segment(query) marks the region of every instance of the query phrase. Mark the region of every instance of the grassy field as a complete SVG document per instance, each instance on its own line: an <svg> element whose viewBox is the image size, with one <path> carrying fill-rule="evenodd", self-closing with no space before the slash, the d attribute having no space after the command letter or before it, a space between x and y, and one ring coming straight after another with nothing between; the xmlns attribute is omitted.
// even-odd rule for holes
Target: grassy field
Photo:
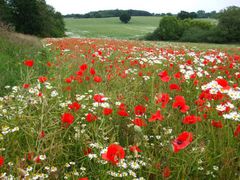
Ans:
<svg viewBox="0 0 240 180"><path fill-rule="evenodd" d="M12 33L0 32L0 97L0 115L0 179L70 179L74 180L115 179L137 180L178 179L239 179L240 159L240 124L239 101L240 97L239 78L240 45L222 45L199 43L181 43L123 40L99 38L104 37L131 39L140 32L144 35L150 28L154 29L158 22L157 18L144 18L144 22L138 17L134 17L131 24L121 24L117 18L95 19L67 19L69 31L73 32L72 36L77 36L83 31L89 31L83 37L89 36L98 38L51 38L42 40L45 46L41 48L41 43L38 38ZM148 28L144 29L146 23Z"/></svg>
<svg viewBox="0 0 240 180"><path fill-rule="evenodd" d="M41 73L37 67L37 59L33 59L34 66L23 65L25 58L19 58L18 67L27 72L21 79L20 87L9 87L9 93L4 98L0 98L0 148L0 177L7 180L12 176L16 179L71 179L75 180L118 179L135 180L140 179L218 179L239 179L239 156L240 121L239 104L240 95L239 82L239 64L240 56L235 53L240 51L235 47L222 46L222 51L212 47L208 49L208 45L201 44L201 48L196 44L184 44L105 39L64 38L60 39L47 39L43 41L47 44L45 50L50 56L45 57L45 62L49 61L47 68L47 73ZM23 83L29 85L23 87Z"/></svg>
<svg viewBox="0 0 240 180"><path fill-rule="evenodd" d="M136 39L154 31L159 24L161 17L144 17L133 16L129 23L125 24L121 23L118 17L106 18L91 18L83 19L65 18L65 22L68 36L71 37L83 37L92 38L90 37L97 38L106 38L129 39ZM216 20L212 19L201 19L199 20L207 21L211 21L212 23L216 23Z"/></svg>
<svg viewBox="0 0 240 180"><path fill-rule="evenodd" d="M119 18L115 17L111 18L106 18L72 19L65 19L65 22L67 31L73 33L68 35L71 37L92 37L103 38L110 37L108 38L130 39L135 39L153 31L158 25L160 21L160 17L132 17L132 18L128 24L124 24L120 22Z"/></svg>
<svg viewBox="0 0 240 180"><path fill-rule="evenodd" d="M23 60L32 59L36 59L36 63L40 63L45 62L45 56L42 56L41 52L42 48L42 44L39 38L32 36L25 35L18 33L9 32L3 29L0 29L0 95L4 95L6 91L5 86L11 86L16 85L20 83L22 78L26 75L26 70L22 69L22 64ZM41 73L43 69L39 69L37 70ZM37 69L38 65L37 67L36 65L36 71Z"/></svg>

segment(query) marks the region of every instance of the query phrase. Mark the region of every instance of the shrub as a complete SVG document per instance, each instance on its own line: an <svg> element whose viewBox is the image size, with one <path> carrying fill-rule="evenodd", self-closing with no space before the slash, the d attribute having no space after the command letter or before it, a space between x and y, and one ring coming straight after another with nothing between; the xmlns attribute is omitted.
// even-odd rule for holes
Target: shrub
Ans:
<svg viewBox="0 0 240 180"><path fill-rule="evenodd" d="M172 17L163 17L161 21L160 22L159 27L152 33L146 35L145 38L147 40L170 40L195 42L199 42L212 41L217 39L216 35L214 34L212 29L216 26L215 25L209 22L205 21L194 20L188 19L181 20L176 18L177 17L170 16ZM212 38L209 36L213 36ZM219 39L218 42L220 41Z"/></svg>
<svg viewBox="0 0 240 180"><path fill-rule="evenodd" d="M63 17L59 12L55 12L54 8L48 5L47 5L45 1L31 0L0 0L0 17L5 23L14 25L16 31L26 34L35 35L42 37L60 37L64 36L64 30L65 32Z"/></svg>
<svg viewBox="0 0 240 180"><path fill-rule="evenodd" d="M218 28L222 31L221 34L225 37L228 42L240 42L240 7L232 6L233 7L229 7L221 12L219 16L219 21Z"/></svg>
<svg viewBox="0 0 240 180"><path fill-rule="evenodd" d="M160 40L178 40L181 36L183 32L183 28L182 24L176 17L172 16L166 16L161 19L159 26L155 31L154 33L156 33L158 37L159 35Z"/></svg>
<svg viewBox="0 0 240 180"><path fill-rule="evenodd" d="M191 13L184 11L182 11L178 13L177 16L178 18L182 20L190 18L190 19L197 18L197 14L195 12L191 12Z"/></svg>
<svg viewBox="0 0 240 180"><path fill-rule="evenodd" d="M181 38L180 37L180 41L191 42L206 42L207 40L207 38L209 34L209 30L204 29L197 27L192 27L188 29L184 31L184 32Z"/></svg>
<svg viewBox="0 0 240 180"><path fill-rule="evenodd" d="M206 38L206 42L215 43L223 43L227 42L227 40L225 36L221 30L221 28L220 30L217 26L212 28L209 30L209 33L207 37Z"/></svg>
<svg viewBox="0 0 240 180"><path fill-rule="evenodd" d="M121 22L126 23L128 23L130 21L131 17L128 13L125 13L121 14L119 18L121 21Z"/></svg>
<svg viewBox="0 0 240 180"><path fill-rule="evenodd" d="M160 40L159 28L155 29L153 33L149 33L143 38L146 40L155 41L156 40Z"/></svg>

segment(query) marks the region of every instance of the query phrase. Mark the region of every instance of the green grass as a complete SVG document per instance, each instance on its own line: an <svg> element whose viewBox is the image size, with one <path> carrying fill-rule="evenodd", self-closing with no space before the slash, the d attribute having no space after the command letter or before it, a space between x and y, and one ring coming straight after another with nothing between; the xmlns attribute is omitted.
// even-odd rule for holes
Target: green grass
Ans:
<svg viewBox="0 0 240 180"><path fill-rule="evenodd" d="M147 34L152 32L158 27L161 17L136 16L133 16L128 24L125 24L121 23L118 17L106 18L89 18L79 19L69 18L65 18L65 23L69 38L70 37L74 37L101 38L105 38L128 39L137 39ZM199 19L205 21L210 21L215 24L217 20L211 19Z"/></svg>
<svg viewBox="0 0 240 180"><path fill-rule="evenodd" d="M43 57L41 52L40 54L41 48L41 44L40 39L37 38L32 36L26 36L21 34L5 32L4 31L0 31L0 96L4 95L6 91L5 85L6 86L13 86L19 84L27 72L21 68L24 66L22 64L24 60L29 59L33 59L40 62L44 62L44 55ZM41 73L43 72L43 68L39 69L38 69Z"/></svg>
<svg viewBox="0 0 240 180"><path fill-rule="evenodd" d="M140 37L148 33L153 31L158 25L160 21L161 17L139 17L135 16L137 17L132 17L129 23L125 24L121 23L118 17L108 18L96 18L80 19L66 18L65 21L67 32L72 32L69 36L74 37L90 37L103 38L110 37L108 38L129 39L135 39Z"/></svg>
<svg viewBox="0 0 240 180"><path fill-rule="evenodd" d="M5 150L0 153L6 160L0 169L0 173L12 174L16 180L30 168L29 179L43 173L50 179L71 179L75 180L82 177L87 177L91 179L117 179L109 175L109 172L126 172L133 171L140 177L147 179L168 179L162 177L165 167L169 167L171 171L169 179L238 179L239 171L239 138L233 134L239 122L226 119L219 115L215 107L223 102L231 102L235 107L230 111L236 111L239 106L238 100L233 100L226 95L220 100L210 100L204 98L205 104L198 107L195 102L201 93L202 85L211 82L220 76L227 80L230 87L238 83L238 79L227 77L226 70L232 75L238 72L238 67L233 58L239 58L230 53L226 58L222 53L207 48L199 53L199 49L192 50L196 44L185 43L180 44L164 42L124 41L108 39L50 39L45 42L53 44L46 47L46 51L52 54L49 60L52 65L48 70L48 74L44 74L48 79L46 83L40 84L37 80L39 73L35 66L31 68L21 66L29 72L21 81L31 84L31 90L20 88L18 92L9 90L10 95L0 102L0 132L0 147ZM116 142L124 148L127 167L121 168L103 160L101 153L105 149ZM172 143L177 136L184 131L191 132L194 140L186 147L177 153L172 150ZM175 78L175 74L180 71L180 65L185 66L190 59L192 64L190 69L197 73L208 72L210 77L204 75L193 79L184 78L188 71L182 73L182 78ZM108 116L103 114L103 108L93 98L97 95L103 94L109 107L113 110ZM186 113L182 113L179 108L172 107L177 96L182 96L190 108ZM160 103L156 105L156 97L163 93L167 93L171 97L165 108ZM182 120L189 115L200 116L202 120L193 124L183 124ZM149 122L149 118L159 109L164 117L163 121ZM199 62L204 59L207 54L216 60L222 59L222 63L209 62L204 66L200 66ZM124 103L128 116L119 115L119 102ZM164 82L158 74L166 70L170 78L169 82ZM135 107L140 105L146 108L146 112L136 116ZM137 154L128 150L131 145L137 145L142 151ZM133 125L132 121L139 117L147 126ZM219 129L211 125L212 119L223 123L223 127ZM81 105L80 109L70 110L69 105L76 101ZM174 84L180 85L181 90L170 90L169 85ZM91 122L86 117L90 113L99 117ZM91 148L91 153L96 156L92 159L86 155L86 149ZM101 76L103 81L96 83L93 79L97 76ZM35 160L41 155L47 155L39 162ZM135 168L131 165L135 161L141 168ZM127 177L121 178L128 180L133 179L129 172ZM96 74L90 74L90 68L95 68ZM70 113L74 120L64 117ZM46 168L57 169L54 173ZM229 68L231 63L235 64L233 68ZM190 46L190 50L181 46ZM194 56L188 54L193 52L197 54ZM217 72L211 70L214 65ZM44 95L39 98L39 91ZM173 52L171 49L182 50ZM138 162L145 162L145 166ZM11 161L12 167L8 168Z"/></svg>

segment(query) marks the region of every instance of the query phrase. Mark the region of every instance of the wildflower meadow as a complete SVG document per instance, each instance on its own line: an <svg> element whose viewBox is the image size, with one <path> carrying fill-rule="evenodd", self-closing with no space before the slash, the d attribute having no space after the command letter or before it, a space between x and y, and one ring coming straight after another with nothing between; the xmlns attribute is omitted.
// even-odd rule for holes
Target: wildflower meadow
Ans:
<svg viewBox="0 0 240 180"><path fill-rule="evenodd" d="M6 86L7 94L0 98L0 179L71 179L76 180L99 179L155 180L162 179L240 179L240 89L239 85L240 73L240 48L226 49L199 49L195 47L176 46L172 45L162 46L153 42L101 39L83 39L73 38L51 39L43 39L46 56L46 60L40 62L33 59L21 59L21 70L26 73L21 79L22 84L15 86ZM38 70L40 66L46 69L40 76Z"/></svg>

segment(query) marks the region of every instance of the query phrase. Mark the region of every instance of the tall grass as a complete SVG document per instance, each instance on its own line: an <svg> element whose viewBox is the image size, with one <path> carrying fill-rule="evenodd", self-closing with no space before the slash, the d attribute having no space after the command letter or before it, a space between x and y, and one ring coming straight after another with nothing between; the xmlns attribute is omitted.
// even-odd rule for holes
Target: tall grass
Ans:
<svg viewBox="0 0 240 180"><path fill-rule="evenodd" d="M78 179L85 176L91 179L113 179L117 177L129 180L137 177L143 179L239 179L239 134L235 130L239 125L238 116L233 116L227 120L215 107L220 104L230 102L232 107L222 113L239 112L238 64L236 63L239 58L236 54L226 53L216 50L209 49L201 50L192 47L188 49L184 47L162 47L155 43L143 42L96 39L49 39L45 41L52 44L46 47L46 54L50 53L51 63L44 82L39 80L39 72L34 66L30 68L22 65L27 72L27 76L23 78L23 82L30 84L30 88L12 88L6 98L0 99L0 113L1 117L0 126L2 136L0 157L5 158L5 163L0 164L0 171L4 177L12 175L17 178L22 177L39 179L43 177L50 179ZM112 144L118 145L124 148L125 158L116 165L102 156ZM173 149L173 142L183 132L191 132L194 140L188 140L187 145L178 152ZM216 96L207 91L203 91L202 86L216 80L223 80L222 86L216 84L211 86L213 90L217 87L220 95ZM189 109L182 113L180 104L176 107L173 106L177 96L184 97ZM183 123L183 119L189 115L196 116L202 121ZM169 100L166 105L162 106L164 100L157 101L163 93L169 95ZM159 109L163 117L154 121L149 120ZM108 115L102 111L107 107L113 111ZM213 120L220 122L222 126L212 125ZM162 77L162 71L168 71L167 77ZM141 114L135 110L138 106L142 107ZM141 151L131 150L132 146L138 147ZM170 88L173 84L178 85L178 89ZM104 97L103 99L95 98L96 94ZM195 100L202 100L203 104L198 104ZM73 103L78 104L79 109L73 107ZM118 160L118 151L113 157ZM102 81L94 79L97 75ZM206 93L204 97L199 98L202 93ZM226 94L231 91L235 96ZM176 141L181 145L183 141Z"/></svg>
<svg viewBox="0 0 240 180"><path fill-rule="evenodd" d="M0 95L3 95L5 92L5 86L9 86L17 85L26 74L26 70L22 69L22 65L23 61L29 59L35 59L37 64L43 64L46 60L47 59L46 54L43 50L41 40L33 36L30 36L12 32L10 32L3 28L0 28ZM40 68L41 67L37 65L38 71L43 71L42 67Z"/></svg>

